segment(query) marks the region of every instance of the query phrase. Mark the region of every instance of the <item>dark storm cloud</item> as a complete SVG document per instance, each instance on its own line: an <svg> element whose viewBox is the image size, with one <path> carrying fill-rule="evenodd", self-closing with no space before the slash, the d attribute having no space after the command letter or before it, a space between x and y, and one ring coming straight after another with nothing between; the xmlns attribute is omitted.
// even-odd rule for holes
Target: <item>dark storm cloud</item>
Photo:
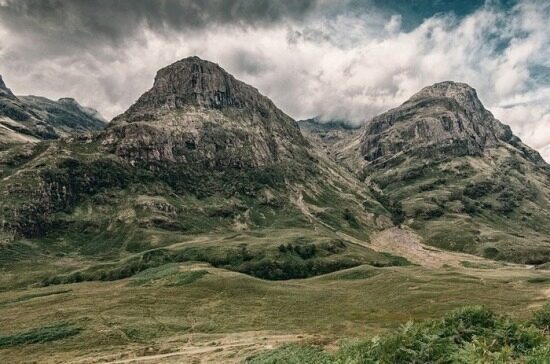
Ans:
<svg viewBox="0 0 550 364"><path fill-rule="evenodd" d="M159 0L155 1L145 0L75 0L71 1L55 0L0 0L0 19L4 25L19 31L55 36L62 41L74 40L75 42L120 41L145 27L155 31L168 31L203 28L214 24L223 25L231 24L238 26L270 24L286 18L299 19L315 8L317 0L231 0L227 1L181 0Z"/></svg>

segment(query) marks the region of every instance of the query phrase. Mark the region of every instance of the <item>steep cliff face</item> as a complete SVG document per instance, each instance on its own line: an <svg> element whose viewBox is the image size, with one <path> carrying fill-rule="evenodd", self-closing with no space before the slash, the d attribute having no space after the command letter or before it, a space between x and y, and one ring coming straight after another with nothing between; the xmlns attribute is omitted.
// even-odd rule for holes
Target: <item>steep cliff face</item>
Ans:
<svg viewBox="0 0 550 364"><path fill-rule="evenodd" d="M216 64L190 56L158 71L152 88L144 94L124 113L114 119L104 138L103 145L105 149L133 162L157 160L201 164L211 167L257 167L292 159L297 160L307 156L306 144L295 121L281 111L266 97L260 94L258 90L236 79Z"/></svg>
<svg viewBox="0 0 550 364"><path fill-rule="evenodd" d="M537 263L550 260L550 243L547 238L550 224L550 169L537 152L524 144L512 133L510 128L499 121L482 105L474 89L464 83L442 82L423 89L400 106L368 121L361 133L342 148L337 157L374 189L394 217L394 222L407 224L421 233L429 243L443 248L464 251L498 259Z"/></svg>

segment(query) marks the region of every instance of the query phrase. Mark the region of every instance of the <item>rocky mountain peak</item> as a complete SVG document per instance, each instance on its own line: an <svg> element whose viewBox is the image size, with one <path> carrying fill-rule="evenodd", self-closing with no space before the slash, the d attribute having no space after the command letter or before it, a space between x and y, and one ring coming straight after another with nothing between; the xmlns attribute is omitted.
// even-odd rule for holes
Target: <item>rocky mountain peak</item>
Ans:
<svg viewBox="0 0 550 364"><path fill-rule="evenodd" d="M257 167L284 160L293 160L297 156L306 157L305 141L296 122L275 106L269 98L260 94L257 89L235 78L217 64L193 56L176 62L158 71L152 88L141 96L127 111L113 119L109 126L104 146L129 160L164 161L191 164L200 164L218 168L233 167Z"/></svg>
<svg viewBox="0 0 550 364"><path fill-rule="evenodd" d="M15 97L11 90L6 86L3 80L1 74L0 76L0 97L6 97L11 99L15 99Z"/></svg>
<svg viewBox="0 0 550 364"><path fill-rule="evenodd" d="M438 100L451 100L455 102L467 111L483 114L478 116L483 116L488 112L484 107L478 97L476 90L467 84L450 81L444 81L425 87L409 99L405 104L414 104L420 102L435 102Z"/></svg>
<svg viewBox="0 0 550 364"><path fill-rule="evenodd" d="M136 121L145 121L151 118L151 113L163 113L190 107L219 110L232 109L245 109L258 113L265 118L273 113L282 114L269 99L259 93L257 89L236 79L216 63L204 60L196 56L192 56L181 60L159 70L156 75L152 88L140 97L136 103L120 117L115 118L114 122L122 119L129 122Z"/></svg>
<svg viewBox="0 0 550 364"><path fill-rule="evenodd" d="M59 103L71 105L79 105L79 104L74 98L68 97L62 97L64 98L59 98L58 101Z"/></svg>
<svg viewBox="0 0 550 364"><path fill-rule="evenodd" d="M176 96L173 100L175 108L185 103L210 108L219 108L227 106L235 106L239 107L243 105L245 101L240 99L245 95L240 95L238 90L239 86L238 81L218 65L214 63L200 59L199 57L193 56L181 60L160 70L156 75L153 90L159 96Z"/></svg>
<svg viewBox="0 0 550 364"><path fill-rule="evenodd" d="M486 148L495 147L504 143L522 151L526 158L536 163L541 163L539 154L527 147L513 134L510 128L499 121L485 108L479 99L475 89L464 83L445 81L425 87L400 106L373 118L366 124L361 143L361 153L366 161L385 160L400 153L420 153L420 151L435 151L442 155L481 155Z"/></svg>
<svg viewBox="0 0 550 364"><path fill-rule="evenodd" d="M477 99L477 94L475 89L465 83L450 81L442 81L434 84L423 88L409 99L412 100L428 97L443 97L454 98L459 99L466 96L476 97Z"/></svg>

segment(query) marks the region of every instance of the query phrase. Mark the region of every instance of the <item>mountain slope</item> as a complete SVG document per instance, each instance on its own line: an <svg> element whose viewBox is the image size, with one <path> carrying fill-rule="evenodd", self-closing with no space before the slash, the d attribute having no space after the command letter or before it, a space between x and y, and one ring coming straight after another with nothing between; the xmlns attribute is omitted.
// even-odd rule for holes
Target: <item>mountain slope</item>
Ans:
<svg viewBox="0 0 550 364"><path fill-rule="evenodd" d="M521 142L508 127L497 120L480 102L474 89L465 84L450 82L443 82L422 89L402 105L370 120L359 135L337 157L359 174L379 196L379 200L392 212L396 223L404 222L419 231L429 243L439 247L483 255L491 258L532 263L543 263L550 260L550 169L538 153Z"/></svg>
<svg viewBox="0 0 550 364"><path fill-rule="evenodd" d="M36 142L40 140L56 139L60 137L86 131L90 131L103 129L106 123L96 110L83 107L72 98L63 98L56 101L41 97L33 96L15 96L5 84L0 75L0 148L4 149L9 145L27 142Z"/></svg>
<svg viewBox="0 0 550 364"><path fill-rule="evenodd" d="M42 249L64 253L76 253L94 261L99 258L125 264L121 259L130 255L164 247L198 234L223 234L253 231L259 234L274 234L280 238L265 246L245 249L232 240L222 245L196 247L199 253L186 251L185 257L205 261L265 278L277 279L309 276L369 262L378 265L405 264L404 260L350 243L353 236L367 241L371 231L391 225L388 214L355 177L327 158L304 139L296 122L255 89L237 80L216 64L191 56L158 71L152 88L143 95L124 113L116 117L104 131L37 144L1 160L0 205L3 238L10 250L29 239ZM159 253L167 259L184 259L166 252ZM80 276L96 277L83 271Z"/></svg>

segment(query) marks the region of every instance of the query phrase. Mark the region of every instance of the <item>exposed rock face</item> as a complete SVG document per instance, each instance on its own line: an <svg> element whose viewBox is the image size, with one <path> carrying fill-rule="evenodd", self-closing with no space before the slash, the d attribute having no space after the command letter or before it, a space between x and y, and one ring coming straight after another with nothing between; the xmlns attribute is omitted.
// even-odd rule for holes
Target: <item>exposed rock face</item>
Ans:
<svg viewBox="0 0 550 364"><path fill-rule="evenodd" d="M9 118L15 121L26 121L32 118L32 115L28 111L23 104L12 92L4 83L0 75L0 117L4 117Z"/></svg>
<svg viewBox="0 0 550 364"><path fill-rule="evenodd" d="M513 135L509 127L496 120L490 112L483 107L474 89L464 83L442 82L423 89L400 106L374 118L366 126L361 141L361 153L368 162L377 162L387 160L400 153L412 153L420 150L457 156L468 155L481 155L486 148L495 147L501 143L507 143L522 151L526 158L536 163L544 163L539 154L525 145Z"/></svg>
<svg viewBox="0 0 550 364"><path fill-rule="evenodd" d="M257 89L236 79L215 63L203 60L198 57L189 57L174 63L158 71L152 89L142 95L136 103L120 117L115 118L115 121L122 119L130 122L135 121L147 120L161 109L161 113L178 109L184 109L190 106L200 107L204 109L214 109L235 108L255 112L264 116L275 115L280 117L284 114L266 97L260 94Z"/></svg>
<svg viewBox="0 0 550 364"><path fill-rule="evenodd" d="M220 168L229 167L256 167L290 159L299 159L306 155L305 142L295 121L281 111L266 97L260 94L258 90L236 79L216 64L190 56L158 71L152 89L143 94L125 113L113 119L111 127L106 131L103 144L106 149L132 162L161 160L197 164Z"/></svg>
<svg viewBox="0 0 550 364"><path fill-rule="evenodd" d="M0 76L0 97L4 97L14 99L15 97L9 88L8 89L4 82L1 75Z"/></svg>
<svg viewBox="0 0 550 364"><path fill-rule="evenodd" d="M86 131L99 130L105 128L106 122L97 111L80 106L74 99L65 98L57 101L50 100L46 98L34 96L15 96L0 77L0 145L7 145L24 142L35 142L40 140L53 139Z"/></svg>

